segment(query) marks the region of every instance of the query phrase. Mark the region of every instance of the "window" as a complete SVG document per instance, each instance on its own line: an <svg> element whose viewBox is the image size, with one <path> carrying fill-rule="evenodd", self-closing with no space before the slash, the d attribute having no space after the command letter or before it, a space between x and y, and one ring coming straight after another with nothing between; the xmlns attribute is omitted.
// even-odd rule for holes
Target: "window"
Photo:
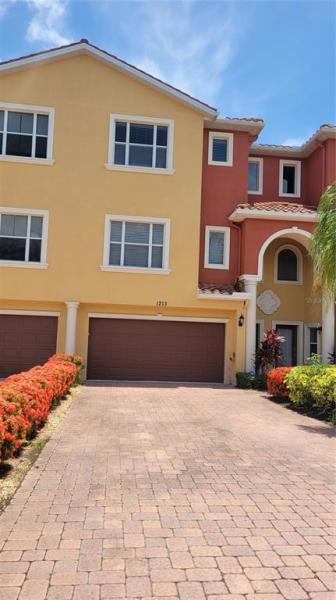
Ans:
<svg viewBox="0 0 336 600"><path fill-rule="evenodd" d="M0 158L5 161L9 157L16 157L25 160L25 159L44 160L51 159L52 147L53 109L43 107L21 106L10 104L0 104Z"/></svg>
<svg viewBox="0 0 336 600"><path fill-rule="evenodd" d="M207 226L205 236L205 262L204 266L207 268L215 268L228 269L229 267L230 234L230 227L225 227Z"/></svg>
<svg viewBox="0 0 336 600"><path fill-rule="evenodd" d="M210 131L209 134L208 159L208 165L227 166L232 166L233 162L233 133L216 132Z"/></svg>
<svg viewBox="0 0 336 600"><path fill-rule="evenodd" d="M134 270L146 270L150 271L167 270L168 264L169 220L165 219L150 219L138 217L128 217L122 218L118 216L107 215L105 226L105 239L104 266L111 269Z"/></svg>
<svg viewBox="0 0 336 600"><path fill-rule="evenodd" d="M263 158L250 158L248 162L248 194L262 194L263 190Z"/></svg>
<svg viewBox="0 0 336 600"><path fill-rule="evenodd" d="M38 265L45 264L46 258L46 246L47 224L48 215L47 211L34 211L2 208L0 214L0 264L17 264Z"/></svg>
<svg viewBox="0 0 336 600"><path fill-rule="evenodd" d="M279 177L279 196L299 197L301 190L301 161L292 161L280 160L279 170L280 168Z"/></svg>
<svg viewBox="0 0 336 600"><path fill-rule="evenodd" d="M316 324L310 324L305 326L305 359L309 358L313 354L321 354L321 328Z"/></svg>
<svg viewBox="0 0 336 600"><path fill-rule="evenodd" d="M110 130L110 147L108 165L109 168L160 172L171 172L172 164L173 121L151 119L143 117L129 117L122 115L111 115Z"/></svg>
<svg viewBox="0 0 336 600"><path fill-rule="evenodd" d="M294 246L283 246L276 251L275 260L276 276L275 280L279 283L302 283L302 256L298 249Z"/></svg>

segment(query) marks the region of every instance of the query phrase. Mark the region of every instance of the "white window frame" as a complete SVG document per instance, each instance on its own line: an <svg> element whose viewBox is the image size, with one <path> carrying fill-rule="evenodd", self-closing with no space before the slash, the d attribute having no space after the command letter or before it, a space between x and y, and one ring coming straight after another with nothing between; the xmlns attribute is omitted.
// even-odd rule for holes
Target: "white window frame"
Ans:
<svg viewBox="0 0 336 600"><path fill-rule="evenodd" d="M170 225L170 218L145 217L141 217L125 215L117 215L105 214L105 221L104 242L103 257L103 264L100 266L102 271L128 272L137 273L158 274L162 274L166 275L170 273L169 264ZM150 224L162 224L164 228L163 253L162 268L140 267L109 265L110 241L110 221L129 222L134 222ZM125 244L123 240L121 244Z"/></svg>
<svg viewBox="0 0 336 600"><path fill-rule="evenodd" d="M276 251L274 257L274 282L278 284L293 285L303 285L303 258L302 253L295 245L287 244L279 247ZM278 280L278 259L279 253L283 250L288 250L286 249L293 251L297 258L297 264L298 270L297 277L298 277L296 281L284 280Z"/></svg>
<svg viewBox="0 0 336 600"><path fill-rule="evenodd" d="M44 114L48 116L47 158L41 158L18 156L3 154L0 153L0 162L13 162L34 164L50 166L54 164L53 155L54 120L55 114L55 109L52 107L24 104L19 104L4 102L0 102L0 110L5 110L4 119L3 144L2 148L5 148L7 137L7 126L8 112L19 112L34 113L32 153L34 152L36 136L36 132L37 114Z"/></svg>
<svg viewBox="0 0 336 600"><path fill-rule="evenodd" d="M252 190L248 189L248 194L251 195L262 195L263 193L263 158L253 157L249 157L248 162L249 163L259 164L258 165L259 172L258 181L259 185L257 190Z"/></svg>
<svg viewBox="0 0 336 600"><path fill-rule="evenodd" d="M174 120L170 119L166 119L133 115L117 114L110 114L109 136L108 161L105 165L108 170L127 171L141 173L162 174L171 175L174 173L173 164L174 129ZM138 123L162 126L168 126L167 139L167 159L166 168L161 168L126 165L118 165L114 164L115 143L115 127L116 121L123 121L129 123ZM129 144L128 140L126 140L126 153Z"/></svg>
<svg viewBox="0 0 336 600"><path fill-rule="evenodd" d="M310 330L311 328L315 328L319 330L320 326L320 323L308 323L304 325L304 361L306 362L307 360L310 356ZM321 331L318 331L317 342L317 354L321 355L322 345L321 335Z"/></svg>
<svg viewBox="0 0 336 600"><path fill-rule="evenodd" d="M233 133L230 133L218 131L209 131L208 152L208 164L215 166L229 166L229 167L233 165L233 149L234 137ZM213 143L213 139L225 139L228 143L227 150L227 161L212 161Z"/></svg>
<svg viewBox="0 0 336 600"><path fill-rule="evenodd" d="M214 269L219 269L228 270L230 261L230 227L214 226L205 226L205 245L204 266L205 268ZM224 263L218 264L209 263L209 250L210 234L213 232L220 233L224 233Z"/></svg>
<svg viewBox="0 0 336 600"><path fill-rule="evenodd" d="M284 159L279 160L279 196L282 197L292 198L296 198L300 197L301 193L301 161L290 160ZM283 170L285 166L291 166L295 167L295 193L285 193L282 191L283 181Z"/></svg>
<svg viewBox="0 0 336 600"><path fill-rule="evenodd" d="M42 217L43 220L42 225L41 257L40 262L34 262L26 260L22 261L2 260L0 258L0 267L14 267L35 268L44 269L48 267L47 260L47 246L48 236L49 214L49 210L20 208L16 207L0 207L0 218L2 214L33 217L35 216Z"/></svg>

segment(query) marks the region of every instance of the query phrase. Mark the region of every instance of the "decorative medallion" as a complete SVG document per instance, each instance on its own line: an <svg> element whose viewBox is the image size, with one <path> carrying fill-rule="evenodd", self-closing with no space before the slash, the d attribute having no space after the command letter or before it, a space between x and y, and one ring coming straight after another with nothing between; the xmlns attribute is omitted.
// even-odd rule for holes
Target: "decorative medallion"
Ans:
<svg viewBox="0 0 336 600"><path fill-rule="evenodd" d="M281 303L279 298L271 289L263 291L258 297L257 300L257 305L260 310L265 314L270 315L277 311Z"/></svg>

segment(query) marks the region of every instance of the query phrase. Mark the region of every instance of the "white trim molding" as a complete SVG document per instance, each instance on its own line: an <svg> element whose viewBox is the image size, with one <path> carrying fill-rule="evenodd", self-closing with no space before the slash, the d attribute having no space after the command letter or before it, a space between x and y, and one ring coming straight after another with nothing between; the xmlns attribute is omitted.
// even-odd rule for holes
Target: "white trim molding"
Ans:
<svg viewBox="0 0 336 600"><path fill-rule="evenodd" d="M115 114L110 114L109 135L108 160L105 166L108 170L124 171L131 172L151 173L171 175L174 173L173 164L174 130L174 120L157 117L158 118L134 115ZM154 164L156 154L153 150L153 162L151 167L136 166L128 164L129 148L129 126L131 123L163 126L167 127L166 167L167 168L156 168ZM115 146L115 126L117 121L127 122L127 134L125 144L125 165L114 164ZM155 127L153 145L153 149L156 149L156 129Z"/></svg>
<svg viewBox="0 0 336 600"><path fill-rule="evenodd" d="M276 239L280 237L288 237L294 239L303 245L305 239L308 246L308 241L311 237L312 234L306 230L300 229L297 227L293 227L280 230L274 233L265 240L261 247L259 251L258 260L258 271L257 275L243 275L239 278L242 279L253 278L257 281L262 281L263 275L263 269L264 255L268 246ZM300 238L304 238L301 242Z"/></svg>
<svg viewBox="0 0 336 600"><path fill-rule="evenodd" d="M263 193L263 158L249 156L248 160L248 164L257 164L258 166L258 189L256 190L252 190L248 189L248 195L262 195Z"/></svg>
<svg viewBox="0 0 336 600"><path fill-rule="evenodd" d="M66 301L65 303L67 311L66 321L65 340L65 353L70 354L74 354L76 349L76 342L77 320L77 314L78 310L79 302L75 301Z"/></svg>
<svg viewBox="0 0 336 600"><path fill-rule="evenodd" d="M297 326L297 364L303 364L303 352L304 342L303 338L304 330L303 321L279 320L272 320L272 329L276 331L276 325L287 326L285 325L292 326Z"/></svg>
<svg viewBox="0 0 336 600"><path fill-rule="evenodd" d="M228 319L218 318L195 317L181 316L170 316L159 314L145 314L141 314L109 313L100 313L95 312L91 313L87 313L89 318L101 318L133 320L144 320L167 321L197 322L216 323L228 323Z"/></svg>
<svg viewBox="0 0 336 600"><path fill-rule="evenodd" d="M244 292L238 292L228 293L224 294L219 292L203 291L202 292L198 291L197 294L197 298L203 300L239 301L249 301L251 298L251 294Z"/></svg>
<svg viewBox="0 0 336 600"><path fill-rule="evenodd" d="M304 222L310 222L314 223L318 222L318 217L317 213L308 212L308 211L299 213L294 211L282 211L248 208L237 208L230 214L229 219L234 222L241 222L247 219L276 220Z"/></svg>
<svg viewBox="0 0 336 600"><path fill-rule="evenodd" d="M279 162L279 196L289 198L296 198L300 197L301 193L301 161L297 160L293 160L281 159ZM283 192L283 170L285 166L290 166L295 168L295 174L294 189L295 189L294 193L287 193Z"/></svg>
<svg viewBox="0 0 336 600"><path fill-rule="evenodd" d="M134 273L140 273L166 275L170 273L169 264L170 227L170 219L168 218L135 216L106 214L105 217L103 254L103 263L100 267L102 271L125 272ZM135 223L158 224L163 225L163 247L162 268L140 267L134 267L122 265L118 266L109 264L110 243L110 225L111 221L117 221L123 223L133 222ZM125 242L122 236L121 245L123 246ZM151 242L148 247L151 248Z"/></svg>
<svg viewBox="0 0 336 600"><path fill-rule="evenodd" d="M296 245L287 244L281 246L275 251L274 260L274 281L276 284L295 285L302 285L303 281L303 258L302 253ZM296 255L297 261L297 279L292 281L290 280L280 280L278 277L278 258L281 251L290 250Z"/></svg>
<svg viewBox="0 0 336 600"><path fill-rule="evenodd" d="M221 131L209 131L208 150L208 164L214 166L226 166L231 167L233 164L233 151L234 135L235 134ZM212 159L213 153L213 143L214 139L223 139L227 141L227 161L215 161Z"/></svg>
<svg viewBox="0 0 336 600"><path fill-rule="evenodd" d="M36 136L37 134L36 130L37 114L43 114L48 116L48 131L47 136L47 149L46 158L36 158L33 156L28 157L22 156L9 155L2 153L0 147L0 162L10 162L25 163L50 166L54 164L53 155L54 122L55 116L55 110L53 107L25 104L19 104L0 101L0 110L4 111L3 150L6 146L7 134L7 125L8 111L31 113L34 115L34 119L32 137L33 141L32 146L32 154L34 154Z"/></svg>
<svg viewBox="0 0 336 600"><path fill-rule="evenodd" d="M321 355L322 346L321 331L321 323L305 323L304 326L304 362L311 356L310 349L310 329L317 329L317 354Z"/></svg>
<svg viewBox="0 0 336 600"><path fill-rule="evenodd" d="M58 317L60 316L60 312L56 311L50 311L28 310L22 310L0 309L0 314L5 315L18 315L26 316L24 315L31 316L51 316Z"/></svg>
<svg viewBox="0 0 336 600"><path fill-rule="evenodd" d="M219 269L228 270L230 261L230 227L206 225L205 230L205 238L204 261L204 268L211 269ZM223 233L224 241L224 249L223 262L218 264L210 263L209 260L209 253L210 237L212 232L217 233Z"/></svg>
<svg viewBox="0 0 336 600"><path fill-rule="evenodd" d="M34 209L15 207L0 207L0 222L2 214L33 217L34 216L42 217L42 227L41 250L40 262L35 262L27 260L22 261L8 260L0 260L0 267L14 267L35 268L44 269L48 267L47 260L47 245L48 237L49 215L49 211L41 209Z"/></svg>

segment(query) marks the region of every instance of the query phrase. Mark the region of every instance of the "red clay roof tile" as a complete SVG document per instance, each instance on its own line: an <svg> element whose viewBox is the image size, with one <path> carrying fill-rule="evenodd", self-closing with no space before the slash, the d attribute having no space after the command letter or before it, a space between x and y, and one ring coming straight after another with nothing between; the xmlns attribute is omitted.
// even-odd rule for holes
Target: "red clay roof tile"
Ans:
<svg viewBox="0 0 336 600"><path fill-rule="evenodd" d="M282 212L303 213L307 213L307 212L312 214L316 213L316 208L312 206L308 206L301 204L297 203L285 202L280 202L276 201L274 202L256 202L252 204L244 203L237 206L238 209L257 210L271 211Z"/></svg>

